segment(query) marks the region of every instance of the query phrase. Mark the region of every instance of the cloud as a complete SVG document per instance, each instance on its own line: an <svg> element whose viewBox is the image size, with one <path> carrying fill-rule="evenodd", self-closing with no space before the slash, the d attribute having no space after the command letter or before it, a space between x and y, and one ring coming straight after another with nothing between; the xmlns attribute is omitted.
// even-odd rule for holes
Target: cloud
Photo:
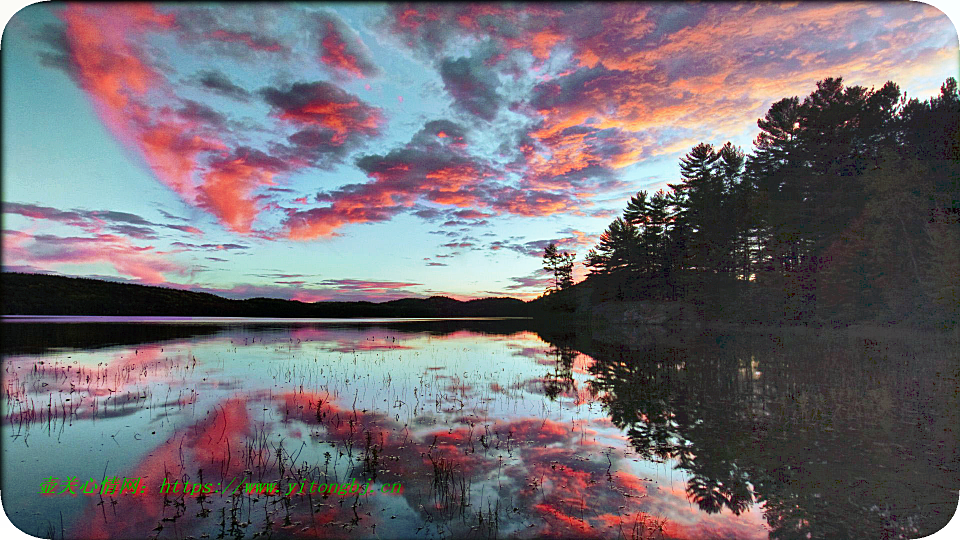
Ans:
<svg viewBox="0 0 960 540"><path fill-rule="evenodd" d="M273 154L289 163L302 167L309 166L323 168L328 168L342 161L342 159L353 146L345 144L337 138L337 133L331 129L306 128L295 132L287 138L287 143L279 143L274 145L271 150ZM358 138L354 138L354 142L358 142Z"/></svg>
<svg viewBox="0 0 960 540"><path fill-rule="evenodd" d="M477 226L486 224L488 218L504 213L532 217L566 212L581 213L579 209L592 204L584 198L592 196L591 190L622 188L622 183L612 180L596 183L588 172L569 173L564 180L549 181L526 176L516 183L507 178L511 173L498 162L471 153L466 128L449 120L435 120L425 123L406 145L383 154L362 155L355 164L374 181L361 184L349 184L330 191L317 193L316 200L329 206L300 210L288 209L284 234L289 238L302 240L333 235L346 224L386 221L402 212L410 212L427 220L444 219L446 226Z"/></svg>
<svg viewBox="0 0 960 540"><path fill-rule="evenodd" d="M278 175L309 167L329 167L367 138L378 135L383 121L380 109L366 104L329 82L299 83L286 88L267 87L260 92L282 124L268 132L253 121L233 122L228 114L209 103L183 97L183 89L166 77L170 67L156 59L150 39L154 34L174 34L186 47L213 42L263 53L285 52L288 48L275 39L241 28L255 21L273 25L270 8L237 10L237 15L218 9L182 9L131 4L105 6L70 4L59 13L64 25L61 35L48 28L40 39L65 51L75 82L89 94L99 115L116 138L140 156L158 180L178 194L189 205L207 211L234 233L265 235L252 227L261 212L275 207L260 190L272 187ZM205 69L183 84L247 103L251 95L218 70ZM146 231L126 231L143 236Z"/></svg>
<svg viewBox="0 0 960 540"><path fill-rule="evenodd" d="M288 169L286 162L257 150L240 146L231 157L211 163L209 170L202 175L204 180L197 197L198 204L209 211L235 231L245 233L250 231L260 209L252 192L259 187L273 184L273 176Z"/></svg>
<svg viewBox="0 0 960 540"><path fill-rule="evenodd" d="M491 206L498 211L528 217L535 217L559 213L578 213L579 208L589 203L579 200L575 193L538 190L519 189L510 187L506 187L490 193Z"/></svg>
<svg viewBox="0 0 960 540"><path fill-rule="evenodd" d="M76 73L70 58L70 45L64 28L58 25L52 24L44 24L39 29L32 37L39 43L47 48L47 50L38 51L37 55L42 64L62 71L75 80L76 80Z"/></svg>
<svg viewBox="0 0 960 540"><path fill-rule="evenodd" d="M47 270L30 265L9 265L4 263L2 267L3 272L23 273L40 274L56 274L58 273L48 270Z"/></svg>
<svg viewBox="0 0 960 540"><path fill-rule="evenodd" d="M442 244L441 247L445 247L454 249L459 248L469 248L474 246L475 244L469 242L449 242L451 243Z"/></svg>
<svg viewBox="0 0 960 540"><path fill-rule="evenodd" d="M357 159L356 165L374 180L363 184L349 184L328 192L322 192L317 195L316 200L329 206L297 211L289 210L285 227L287 237L294 239L307 239L336 234L336 230L346 224L385 221L405 210L415 208L420 215L440 215L417 205L418 201L462 207L468 207L477 204L475 186L494 173L484 160L472 157L465 150L466 146L462 127L448 121L429 122L413 136L409 144L382 155L366 155Z"/></svg>
<svg viewBox="0 0 960 540"><path fill-rule="evenodd" d="M325 280L320 283L323 285L352 290L357 290L371 292L381 292L421 285L420 283L408 282L380 281L371 281L351 279L334 279L330 280Z"/></svg>
<svg viewBox="0 0 960 540"><path fill-rule="evenodd" d="M447 58L441 61L439 65L439 72L444 83L446 89L454 99L455 104L460 108L478 117L491 122L497 114L503 102L503 98L496 92L499 82L495 73L484 65L484 58L470 57L461 57L455 60Z"/></svg>
<svg viewBox="0 0 960 540"><path fill-rule="evenodd" d="M627 184L619 179L618 170L634 163L657 148L647 139L616 125L602 126L597 123L614 113L618 102L617 81L595 83L596 89L585 95L592 79L601 79L611 71L603 67L578 69L563 60L566 49L583 36L592 36L606 27L591 8L472 6L430 6L397 7L389 11L386 27L429 58L436 58L440 75L456 106L483 120L494 120L503 104L501 80L515 80L512 87L502 89L503 93L518 96L509 109L528 118L527 124L515 132L516 142L501 144L500 153L513 159L502 171L520 176L519 182L488 193L482 199L497 212L534 217L556 213L581 214L595 194L622 189ZM560 60L536 77L529 77L531 63L517 56L522 52L529 54L536 70L555 52ZM462 34L473 35L479 44L472 56L455 58L447 53L470 45ZM622 12L614 12L619 25L624 19Z"/></svg>
<svg viewBox="0 0 960 540"><path fill-rule="evenodd" d="M910 66L931 65L947 47L955 57L955 32L943 15L922 5L802 4L791 5L747 4L465 5L393 5L381 26L423 57L439 63L439 71L457 106L490 119L498 93L518 96L509 109L531 121L513 147L503 146L516 157L512 169L524 177L522 187L559 192L574 187L582 197L617 188L618 170L648 158L685 151L699 140L724 139L749 132L770 101L792 92L805 93L816 80L841 73L850 82L878 85L901 74L912 80L925 76ZM451 54L470 48L492 51L481 63L468 56L453 60ZM546 211L576 212L575 207L543 201ZM516 202L499 207L506 212L523 211ZM509 88L495 83L514 80Z"/></svg>
<svg viewBox="0 0 960 540"><path fill-rule="evenodd" d="M337 86L377 75L381 70L355 30L333 13L262 5L233 7L78 3L56 10L60 23L39 26L35 35L42 64L64 70L87 95L109 132L186 204L209 214L230 231L267 238L307 239L338 234L347 224L384 222L404 212L451 227L476 227L504 215L531 217L559 214L599 217L609 210L594 207L597 195L625 191L624 169L640 162L685 151L701 140L720 141L749 134L770 102L786 94L805 94L819 77L842 75L852 84L880 85L888 79L929 88L939 66L956 66L955 31L942 13L921 4L518 4L389 5L376 32L411 52L432 78L422 95L435 99L440 89L452 97L457 121L430 120L408 140L356 157L357 151L377 136L395 137L400 125L387 125L389 107L400 107L387 95L382 109ZM282 184L306 169L331 169L346 163L367 178L320 192L317 200L286 202ZM151 225L117 221L104 230L141 239L151 238ZM298 82L289 75L306 63L310 66ZM282 220L281 232L256 229ZM258 91L248 90L251 80L269 81ZM468 210L484 216L453 215Z"/></svg>
<svg viewBox="0 0 960 540"><path fill-rule="evenodd" d="M332 131L331 143L340 146L351 138L377 136L384 121L381 108L368 105L355 96L330 83L323 81L311 82L301 82L295 83L285 88L269 87L263 88L259 92L266 102L273 107L275 116L287 122L305 127L312 126Z"/></svg>
<svg viewBox="0 0 960 540"><path fill-rule="evenodd" d="M15 214L30 218L54 221L81 228L85 231L93 233L99 233L105 229L136 238L147 239L152 239L156 237L153 227L167 228L189 233L195 235L202 235L201 231L195 227L186 225L151 222L136 214L118 211L73 209L68 211L59 210L55 208L31 204L4 202L2 206L3 213ZM161 211L166 217L174 217Z"/></svg>
<svg viewBox="0 0 960 540"><path fill-rule="evenodd" d="M198 285L169 284L177 288L220 295L230 298L239 299L258 297L287 299L305 302L330 301L371 301L380 302L404 298L423 297L422 293L409 289L422 285L414 282L373 281L354 279L335 279L310 282L306 280L280 278L268 284L238 284L228 287L214 287Z"/></svg>
<svg viewBox="0 0 960 540"><path fill-rule="evenodd" d="M315 275L298 274L294 274L279 272L270 272L272 273L250 274L256 277L261 277L275 279L287 279L296 278L311 277Z"/></svg>
<svg viewBox="0 0 960 540"><path fill-rule="evenodd" d="M490 223L486 220L479 220L475 221L463 220L449 220L444 222L439 226L444 227L449 227L480 226L487 225Z"/></svg>
<svg viewBox="0 0 960 540"><path fill-rule="evenodd" d="M242 250L246 250L250 248L249 246L241 244L231 243L216 243L194 244L182 242L173 242L170 246L183 250L202 250L206 251L211 250L221 251Z"/></svg>
<svg viewBox="0 0 960 540"><path fill-rule="evenodd" d="M111 265L119 275L132 277L144 283L165 283L167 274L187 275L186 268L170 260L165 253L157 251L151 246L136 246L128 238L110 234L98 234L92 237L63 237L49 234L31 235L16 231L4 231L4 252L7 261L23 263L49 271L53 270L57 271L65 265L88 264L98 263Z"/></svg>
<svg viewBox="0 0 960 540"><path fill-rule="evenodd" d="M487 4L393 4L388 7L382 26L398 37L403 44L431 58L441 55L449 45L462 45L468 36L477 39L491 39L509 50L515 47L523 38L530 21L523 13L531 11L522 7ZM556 12L547 7L542 13Z"/></svg>
<svg viewBox="0 0 960 540"><path fill-rule="evenodd" d="M241 43L253 50L271 52L282 52L288 50L277 41L269 37L252 32L238 32L227 30L219 29L205 34L209 38L230 43Z"/></svg>
<svg viewBox="0 0 960 540"><path fill-rule="evenodd" d="M195 235L202 235L203 233L199 228L191 226L185 225L168 224L164 224L163 227L165 227L189 233Z"/></svg>
<svg viewBox="0 0 960 540"><path fill-rule="evenodd" d="M441 209L435 208L431 208L425 207L410 213L416 216L426 220L434 220L444 215L444 213Z"/></svg>
<svg viewBox="0 0 960 540"><path fill-rule="evenodd" d="M423 128L413 136L410 144L417 147L430 148L440 150L446 149L455 150L465 150L467 147L467 136L468 132L467 128L460 124L446 119L439 119L430 121L425 123Z"/></svg>
<svg viewBox="0 0 960 540"><path fill-rule="evenodd" d="M199 72L196 76L196 80L199 85L220 95L240 101L247 101L251 94L246 90L232 82L228 76L219 70L213 69L207 69Z"/></svg>
<svg viewBox="0 0 960 540"><path fill-rule="evenodd" d="M183 106L179 108L176 112L179 117L192 124L205 124L216 129L222 129L226 123L226 116L220 113L208 106L192 100L183 100Z"/></svg>
<svg viewBox="0 0 960 540"><path fill-rule="evenodd" d="M554 244L562 251L572 251L578 248L591 247L595 245L597 241L597 235L591 235L575 229L567 229L560 232L567 235L559 238L553 239L530 241L522 243L501 240L495 241L488 245L488 249L493 250L508 249L524 255L542 258L545 249L550 243Z"/></svg>
<svg viewBox="0 0 960 540"><path fill-rule="evenodd" d="M276 6L264 5L256 5L221 7L190 7L175 9L176 23L175 34L181 44L200 56L218 55L245 62L260 61L274 61L287 58L291 55L291 47L284 38L290 34L283 32L281 20L281 10Z"/></svg>
<svg viewBox="0 0 960 540"><path fill-rule="evenodd" d="M85 225L89 222L81 213L74 211L63 211L50 207L28 204L4 202L2 204L3 213L9 213L16 214L35 219L41 219L58 221L72 225L79 226Z"/></svg>
<svg viewBox="0 0 960 540"><path fill-rule="evenodd" d="M113 231L132 238L139 239L156 239L156 235L152 229L144 227L140 227L132 225L116 225L110 228Z"/></svg>
<svg viewBox="0 0 960 540"><path fill-rule="evenodd" d="M456 217L461 219L470 220L478 220L486 218L492 217L492 214L483 212L473 209L464 209L460 210L454 211L451 214Z"/></svg>
<svg viewBox="0 0 960 540"><path fill-rule="evenodd" d="M510 277L512 283L504 288L511 291L522 289L528 289L533 288L542 290L554 285L554 278L544 269L540 268L531 273L526 276L516 277Z"/></svg>
<svg viewBox="0 0 960 540"><path fill-rule="evenodd" d="M161 181L191 203L196 195L192 174L201 166L201 155L224 150L225 146L208 127L211 111L188 104L178 112L169 106L157 107L161 97L172 94L171 87L163 75L151 66L151 61L141 43L147 33L171 30L175 24L175 15L161 12L146 4L94 5L69 4L60 14L66 24L65 33L77 82L90 95L102 120L120 141L134 149Z"/></svg>
<svg viewBox="0 0 960 540"><path fill-rule="evenodd" d="M364 78L379 75L380 70L374 63L370 57L370 53L358 35L333 13L323 12L316 15L314 19L316 29L319 51L319 59L325 65L331 68L336 74Z"/></svg>
<svg viewBox="0 0 960 540"><path fill-rule="evenodd" d="M394 150L384 155L370 155L359 158L356 164L381 185L393 189L397 199L410 199L421 196L427 200L438 204L465 207L474 204L475 196L470 188L492 173L487 164L468 155L453 151L409 147L402 149Z"/></svg>

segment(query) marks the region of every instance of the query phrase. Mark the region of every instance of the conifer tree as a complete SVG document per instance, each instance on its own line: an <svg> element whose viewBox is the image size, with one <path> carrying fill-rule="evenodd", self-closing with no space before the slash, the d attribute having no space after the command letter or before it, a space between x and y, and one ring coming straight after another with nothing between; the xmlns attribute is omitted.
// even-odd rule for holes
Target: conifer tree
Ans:
<svg viewBox="0 0 960 540"><path fill-rule="evenodd" d="M554 284L552 289L548 289L548 292L555 292L569 287L573 285L573 279L572 275L575 253L569 253L565 251L561 252L554 243L550 243L545 249L543 260L544 268L554 276Z"/></svg>

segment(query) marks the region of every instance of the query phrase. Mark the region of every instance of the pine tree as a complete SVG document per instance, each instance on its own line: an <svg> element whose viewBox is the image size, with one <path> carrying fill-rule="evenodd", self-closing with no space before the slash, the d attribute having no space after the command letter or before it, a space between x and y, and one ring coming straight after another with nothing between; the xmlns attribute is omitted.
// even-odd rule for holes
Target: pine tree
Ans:
<svg viewBox="0 0 960 540"><path fill-rule="evenodd" d="M729 276L743 275L744 262L744 231L747 227L746 222L746 208L741 199L742 193L740 186L743 179L744 155L741 149L727 141L718 153L714 174L717 179L715 189L719 191L718 200L713 206L709 225L710 229L708 236L711 242L710 254L714 271L724 273Z"/></svg>
<svg viewBox="0 0 960 540"><path fill-rule="evenodd" d="M947 324L957 324L957 269L960 234L955 234L960 188L960 93L955 78L946 79L937 98L908 101L890 81L878 89L844 85L841 78L823 79L807 98L791 97L775 102L758 122L761 132L749 157L729 142L718 149L701 142L680 160L681 178L668 192L638 192L628 203L623 216L612 222L586 260L592 275L620 275L595 281L621 297L659 290L675 298L702 295L719 284L730 283L729 290L749 292L737 305L758 305L755 316L786 316L800 320L813 315L828 318L903 320L913 313Z"/></svg>
<svg viewBox="0 0 960 540"><path fill-rule="evenodd" d="M647 201L647 191L640 191L630 199L624 212L624 219L636 226L641 226L646 223Z"/></svg>
<svg viewBox="0 0 960 540"><path fill-rule="evenodd" d="M599 243L596 249L591 249L588 253L585 265L590 266L592 274L611 274L635 269L637 258L637 250L638 236L636 227L625 219L618 217L608 227L600 237Z"/></svg>
<svg viewBox="0 0 960 540"><path fill-rule="evenodd" d="M685 245L687 251L684 255L685 267L698 273L703 273L715 270L717 266L715 241L716 225L719 220L720 201L723 194L722 181L717 175L714 165L720 156L710 144L700 143L681 159L681 171L682 183L675 187L684 194L682 215L685 222L687 239Z"/></svg>
<svg viewBox="0 0 960 540"><path fill-rule="evenodd" d="M573 285L573 279L572 275L575 253L560 252L554 243L550 243L545 249L544 253L543 262L545 270L553 275L554 279L554 284L552 289L548 288L548 292L556 292L567 288Z"/></svg>

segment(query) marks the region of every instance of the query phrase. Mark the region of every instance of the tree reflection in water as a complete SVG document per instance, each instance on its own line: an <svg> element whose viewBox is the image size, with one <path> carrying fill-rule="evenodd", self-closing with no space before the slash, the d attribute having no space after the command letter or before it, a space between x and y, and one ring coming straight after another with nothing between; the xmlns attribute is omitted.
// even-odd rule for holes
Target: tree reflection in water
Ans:
<svg viewBox="0 0 960 540"><path fill-rule="evenodd" d="M958 415L957 369L958 347L942 336L866 338L840 332L786 331L774 334L693 332L651 334L639 349L592 341L590 335L555 335L540 330L541 336L553 344L557 367L547 378L548 395L555 396L571 385L570 366L579 350L593 357L590 383L615 425L622 429L640 456L671 461L688 475L687 497L708 513L728 511L738 515L755 502L761 503L773 538L914 538L932 533L945 526L957 508L956 495L959 488L957 435Z"/></svg>

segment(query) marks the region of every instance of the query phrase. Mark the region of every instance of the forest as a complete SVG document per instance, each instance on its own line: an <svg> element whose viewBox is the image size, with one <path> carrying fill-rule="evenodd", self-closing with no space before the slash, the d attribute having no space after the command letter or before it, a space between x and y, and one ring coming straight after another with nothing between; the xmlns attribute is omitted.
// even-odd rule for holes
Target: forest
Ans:
<svg viewBox="0 0 960 540"><path fill-rule="evenodd" d="M162 287L65 276L3 272L0 276L0 311L3 315L110 316L243 317L316 318L358 318L363 317L386 318L447 317L520 317L528 315L528 306L523 301L509 298L486 298L462 301L447 297L407 298L377 303L365 301L323 301L310 303L274 298L230 299L208 293Z"/></svg>
<svg viewBox="0 0 960 540"><path fill-rule="evenodd" d="M862 321L954 327L960 307L960 226L960 98L955 78L945 80L937 97L922 101L908 98L893 81L878 89L844 85L841 78L826 78L806 98L788 97L775 102L758 122L760 130L750 154L731 144L698 144L680 160L680 178L655 194L640 190L601 235L598 245L585 256L589 275L581 285L591 288L593 303L611 300L692 301L716 318L746 321ZM569 253L546 252L545 267L554 276L570 268ZM552 293L573 287L570 280L557 278Z"/></svg>

